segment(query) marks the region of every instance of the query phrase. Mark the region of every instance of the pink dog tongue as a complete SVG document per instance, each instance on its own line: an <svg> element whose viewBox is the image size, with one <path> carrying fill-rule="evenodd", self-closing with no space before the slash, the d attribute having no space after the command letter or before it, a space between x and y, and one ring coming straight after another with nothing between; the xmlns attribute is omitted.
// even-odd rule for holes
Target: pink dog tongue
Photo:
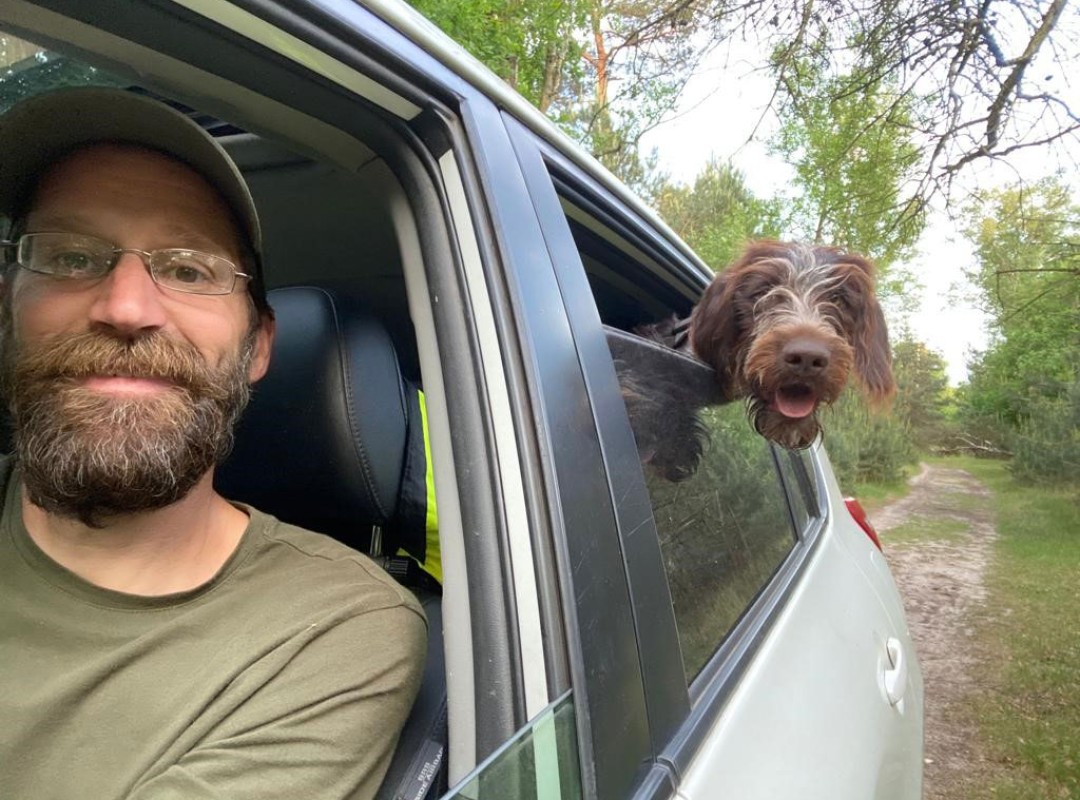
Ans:
<svg viewBox="0 0 1080 800"><path fill-rule="evenodd" d="M786 417L797 419L806 417L813 413L816 403L816 399L813 393L809 391L802 391L794 392L782 390L776 393L775 404L778 411Z"/></svg>

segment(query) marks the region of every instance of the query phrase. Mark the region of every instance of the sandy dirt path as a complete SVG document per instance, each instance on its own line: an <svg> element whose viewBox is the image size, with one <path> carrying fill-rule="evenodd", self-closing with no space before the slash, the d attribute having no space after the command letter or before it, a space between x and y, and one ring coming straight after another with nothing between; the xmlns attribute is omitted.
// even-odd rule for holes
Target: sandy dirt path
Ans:
<svg viewBox="0 0 1080 800"><path fill-rule="evenodd" d="M925 800L968 800L974 778L993 768L980 751L974 725L961 704L977 688L979 655L974 651L973 626L974 613L986 600L985 578L996 537L990 492L967 471L923 464L908 495L870 515L881 537L888 560L904 601L908 621L923 671L925 686ZM936 526L947 533L905 541L922 526ZM890 531L897 532L897 541L890 543Z"/></svg>

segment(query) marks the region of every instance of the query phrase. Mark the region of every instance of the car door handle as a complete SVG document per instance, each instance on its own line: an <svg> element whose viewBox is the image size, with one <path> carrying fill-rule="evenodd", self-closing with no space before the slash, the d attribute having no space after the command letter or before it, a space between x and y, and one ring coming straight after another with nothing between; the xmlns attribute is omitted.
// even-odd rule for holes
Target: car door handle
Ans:
<svg viewBox="0 0 1080 800"><path fill-rule="evenodd" d="M908 680L908 669L907 660L900 640L891 636L886 642L887 662L883 673L885 693L891 705L896 706L903 698Z"/></svg>

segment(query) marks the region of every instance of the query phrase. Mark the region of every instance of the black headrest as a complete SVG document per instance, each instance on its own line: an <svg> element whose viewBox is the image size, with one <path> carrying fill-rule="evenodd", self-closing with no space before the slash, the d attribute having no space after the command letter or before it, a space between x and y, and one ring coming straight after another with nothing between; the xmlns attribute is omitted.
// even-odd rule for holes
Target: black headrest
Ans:
<svg viewBox="0 0 1080 800"><path fill-rule="evenodd" d="M368 550L371 525L385 526L395 518L408 454L410 403L391 339L380 321L367 311L356 297L323 287L299 286L275 289L267 294L276 316L277 328L269 372L254 388L252 400L237 429L234 452L218 469L215 484L225 497L246 502L285 521L332 536L360 550Z"/></svg>

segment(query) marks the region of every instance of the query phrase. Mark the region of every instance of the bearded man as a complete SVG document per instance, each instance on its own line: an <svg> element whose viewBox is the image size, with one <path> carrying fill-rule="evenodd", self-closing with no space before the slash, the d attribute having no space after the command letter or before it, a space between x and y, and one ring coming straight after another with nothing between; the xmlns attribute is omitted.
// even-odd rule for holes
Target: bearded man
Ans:
<svg viewBox="0 0 1080 800"><path fill-rule="evenodd" d="M0 212L11 220L0 308L0 377L13 424L15 453L0 460L0 794L5 798L369 798L378 788L418 685L426 637L422 613L413 597L366 558L336 542L222 498L213 488L214 466L230 451L233 425L247 402L250 386L267 372L274 329L259 265L260 231L254 204L239 171L216 142L186 117L157 102L112 88L58 91L23 102L0 119Z"/></svg>

